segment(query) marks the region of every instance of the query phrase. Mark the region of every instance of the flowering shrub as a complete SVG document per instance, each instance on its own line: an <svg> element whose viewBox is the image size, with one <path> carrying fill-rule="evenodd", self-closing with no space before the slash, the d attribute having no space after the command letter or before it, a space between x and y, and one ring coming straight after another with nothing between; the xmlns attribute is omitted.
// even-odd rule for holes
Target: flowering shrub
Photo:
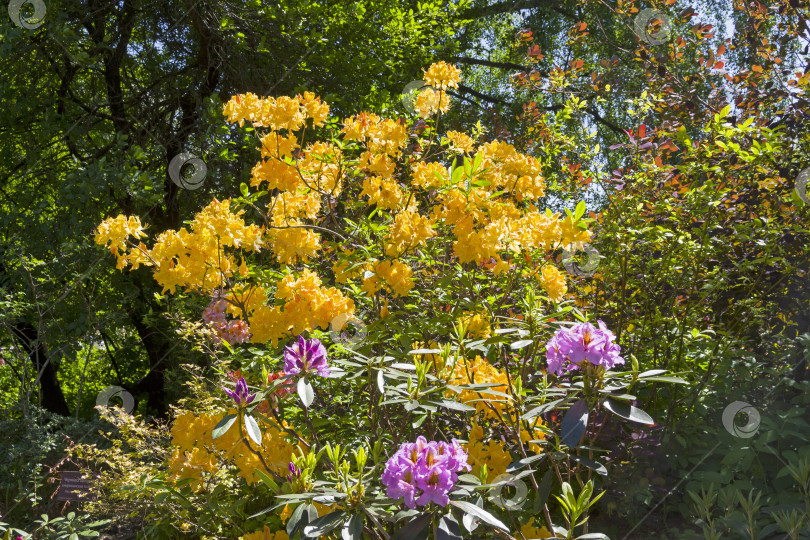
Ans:
<svg viewBox="0 0 810 540"><path fill-rule="evenodd" d="M453 488L458 479L457 472L463 470L470 470L466 454L454 438L450 444L443 442L428 441L420 435L414 443L403 443L397 452L387 461L385 470L381 477L382 482L387 488L388 497L402 498L409 508L426 505L433 502L443 507L449 503L448 494ZM422 491L416 500L417 489Z"/></svg>
<svg viewBox="0 0 810 540"><path fill-rule="evenodd" d="M190 498L204 493L231 471L260 490L245 492L256 512L238 511L242 538L265 538L386 536L400 529L415 537L432 527L449 538L461 538L461 524L470 532L481 526L524 537L576 536L586 523L595 482L582 480L583 471L604 474L604 467L593 459L593 447L581 443L590 411L604 408L625 419L650 424L648 415L627 404L629 388L661 373L612 373L612 367L624 363L614 337L601 320L597 330L566 299L566 277L557 267L562 248L581 249L590 238L583 202L564 216L539 208L545 187L542 162L504 142L486 139L480 126L471 134L437 131L438 120L450 105L446 89L458 87L459 69L439 62L424 73L429 86L416 97L415 108L427 120L418 126L364 112L338 123L329 117L329 106L309 92L295 97L261 98L252 94L236 95L223 108L229 122L259 130L260 158L240 199L210 202L185 228L160 234L149 248L144 242L146 226L135 216L110 217L98 226L95 240L118 258L118 268L149 266L167 294L181 290L216 297L204 316L229 346L227 361L241 368L235 389L198 398L228 410L225 414L197 416L185 410L175 419L172 457L163 498L175 505L175 515L196 513ZM503 505L499 495L503 474L531 485L537 497ZM358 318L365 328L347 343L334 337L337 327ZM558 316L577 316L582 322L550 339L550 328ZM569 408L560 426L543 424L542 413ZM548 493L557 479L563 496L553 517ZM224 331L226 313L242 324L237 333ZM576 477L583 491L576 498L563 474ZM283 399L295 387L299 399ZM250 347L231 347L249 337ZM545 344L549 365L540 356ZM581 369L586 362L600 369Z"/></svg>

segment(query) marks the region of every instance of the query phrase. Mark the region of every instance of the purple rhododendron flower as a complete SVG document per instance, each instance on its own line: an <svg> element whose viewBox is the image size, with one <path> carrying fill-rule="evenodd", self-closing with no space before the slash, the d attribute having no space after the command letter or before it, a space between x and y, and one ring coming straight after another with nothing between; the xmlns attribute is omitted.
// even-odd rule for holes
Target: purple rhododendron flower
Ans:
<svg viewBox="0 0 810 540"><path fill-rule="evenodd" d="M229 397L234 400L237 406L246 405L252 402L257 394L250 394L244 377L240 377L237 382L235 390L232 391L225 387L223 389Z"/></svg>
<svg viewBox="0 0 810 540"><path fill-rule="evenodd" d="M387 488L387 496L394 498L403 498L406 505L412 509L418 505L422 506L434 502L444 507L449 501L449 494L458 478L457 471L472 469L467 462L467 454L454 438L450 444L443 442L428 441L420 435L414 443L403 443L398 450L387 462L381 480ZM421 490L417 497L417 490Z"/></svg>
<svg viewBox="0 0 810 540"><path fill-rule="evenodd" d="M617 364L624 364L624 360L620 355L621 349L619 345L614 343L615 336L607 327L602 320L598 320L598 328L589 323L578 323L569 328L561 328L546 344L548 371L559 376L565 372L580 369L584 362L610 369Z"/></svg>
<svg viewBox="0 0 810 540"><path fill-rule="evenodd" d="M301 373L315 373L320 376L327 377L331 376L331 371L327 363L327 353L325 348L318 339L305 340L300 334L297 341L290 346L285 346L284 358L285 362L284 367L285 374L289 375Z"/></svg>

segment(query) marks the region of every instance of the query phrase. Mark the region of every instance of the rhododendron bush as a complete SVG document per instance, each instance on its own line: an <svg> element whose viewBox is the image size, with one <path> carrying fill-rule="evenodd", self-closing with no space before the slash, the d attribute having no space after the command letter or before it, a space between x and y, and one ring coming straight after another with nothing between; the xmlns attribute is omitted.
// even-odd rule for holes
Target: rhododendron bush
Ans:
<svg viewBox="0 0 810 540"><path fill-rule="evenodd" d="M542 160L488 137L480 124L472 133L440 132L442 114L451 106L447 90L458 86L460 71L453 66L437 62L424 73L429 86L415 97L414 108L426 121L412 122L363 112L340 121L331 117L329 105L311 93L290 97L233 96L222 111L234 129L254 129L261 156L239 198L212 201L185 227L148 238L148 225L135 216L110 217L97 227L96 242L109 248L123 270L149 266L165 294L196 294L211 302L200 315L198 338L209 343L221 375L200 390L199 401L179 407L171 429L173 451L162 476L140 484L172 511L156 521L206 537L235 534L248 538L338 537L355 538L492 536L528 538L573 538L587 533L587 510L598 498L599 476L608 472L599 461L598 428L588 419L605 410L619 419L650 425L654 420L633 405L632 386L661 379L662 370L641 373L603 322L573 307L560 261L563 250L581 251L591 238L584 203L562 215L540 207L545 188ZM240 494L226 510L201 497L227 492ZM209 516L222 516L217 534Z"/></svg>

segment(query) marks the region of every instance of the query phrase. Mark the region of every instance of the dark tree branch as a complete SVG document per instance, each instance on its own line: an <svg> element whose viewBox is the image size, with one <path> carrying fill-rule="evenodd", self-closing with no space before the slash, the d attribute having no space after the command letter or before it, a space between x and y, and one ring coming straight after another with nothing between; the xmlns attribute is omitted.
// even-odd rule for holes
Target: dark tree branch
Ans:
<svg viewBox="0 0 810 540"><path fill-rule="evenodd" d="M474 65L480 65L497 68L514 70L525 71L526 67L521 65L509 62L499 62L481 59L462 57L453 57L448 60L449 62Z"/></svg>
<svg viewBox="0 0 810 540"><path fill-rule="evenodd" d="M464 85L459 85L458 89L460 93L465 93L470 94L482 100L489 102L489 103L506 104L502 99L487 95L477 91Z"/></svg>

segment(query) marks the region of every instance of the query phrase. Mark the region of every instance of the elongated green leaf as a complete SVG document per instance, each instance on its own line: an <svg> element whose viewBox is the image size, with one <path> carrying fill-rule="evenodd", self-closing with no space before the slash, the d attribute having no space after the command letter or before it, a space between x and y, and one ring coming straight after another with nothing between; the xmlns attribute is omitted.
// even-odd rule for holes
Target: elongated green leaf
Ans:
<svg viewBox="0 0 810 540"><path fill-rule="evenodd" d="M312 538L317 538L330 532L343 523L346 516L346 512L342 510L337 510L315 520L306 525L303 530L305 536Z"/></svg>
<svg viewBox="0 0 810 540"><path fill-rule="evenodd" d="M392 535L390 540L415 540L422 537L422 533L426 532L426 530L431 520L431 514L421 514L410 521Z"/></svg>
<svg viewBox="0 0 810 540"><path fill-rule="evenodd" d="M603 476L607 476L608 472L605 466L593 460L581 456L573 455L569 455L570 459L573 461L581 463L588 468L594 471Z"/></svg>
<svg viewBox="0 0 810 540"><path fill-rule="evenodd" d="M513 350L517 350L523 348L532 344L534 340L521 340L511 344L510 347Z"/></svg>
<svg viewBox="0 0 810 540"><path fill-rule="evenodd" d="M647 381L665 382L679 384L684 384L688 385L689 383L685 380L681 378L672 376L654 376L650 377L646 377L642 380Z"/></svg>
<svg viewBox="0 0 810 540"><path fill-rule="evenodd" d="M649 370L639 374L639 378L649 377L666 373L667 370L663 369L652 369L654 370Z"/></svg>
<svg viewBox="0 0 810 540"><path fill-rule="evenodd" d="M363 516L360 514L353 514L347 522L345 523L341 533L342 540L359 540L362 538L363 526Z"/></svg>
<svg viewBox="0 0 810 540"><path fill-rule="evenodd" d="M297 388L300 399L305 407L309 408L312 403L314 399L314 391L307 377L303 377L298 381Z"/></svg>
<svg viewBox="0 0 810 540"><path fill-rule="evenodd" d="M474 411L475 408L465 404L449 400L443 400L439 402L435 402L436 404L449 409L464 412Z"/></svg>
<svg viewBox="0 0 810 540"><path fill-rule="evenodd" d="M645 412L627 403L626 403L609 399L603 402L604 407L618 416L625 419L644 424L650 425L654 425L655 421Z"/></svg>
<svg viewBox="0 0 810 540"><path fill-rule="evenodd" d="M444 515L439 522L436 531L436 540L460 540L463 538L461 532L460 526L458 522L452 514Z"/></svg>
<svg viewBox="0 0 810 540"><path fill-rule="evenodd" d="M583 399L580 399L566 412L561 425L561 440L568 446L572 448L576 446L586 430L589 414L587 402Z"/></svg>
<svg viewBox="0 0 810 540"><path fill-rule="evenodd" d="M280 489L277 483L268 475L264 472L259 469L255 469L254 471L260 478L264 484L268 486L274 493L277 493Z"/></svg>
<svg viewBox="0 0 810 540"><path fill-rule="evenodd" d="M575 209L574 217L575 221L580 219L585 213L586 209L586 205L584 201L580 201L577 205Z"/></svg>
<svg viewBox="0 0 810 540"><path fill-rule="evenodd" d="M235 422L238 417L234 414L229 414L224 417L214 428L212 431L212 439L216 439L220 437L225 434L228 430Z"/></svg>
<svg viewBox="0 0 810 540"><path fill-rule="evenodd" d="M537 416L545 413L555 408L557 404L558 404L564 400L560 399L552 402L541 405L532 409L522 416L522 420L528 420Z"/></svg>
<svg viewBox="0 0 810 540"><path fill-rule="evenodd" d="M491 514L485 510L473 504L466 501L455 501L451 500L450 504L492 526L500 529L508 533L510 530L506 525Z"/></svg>
<svg viewBox="0 0 810 540"><path fill-rule="evenodd" d="M246 429L249 436L257 445L261 445L262 434L257 422L252 416L245 412L244 418Z"/></svg>

